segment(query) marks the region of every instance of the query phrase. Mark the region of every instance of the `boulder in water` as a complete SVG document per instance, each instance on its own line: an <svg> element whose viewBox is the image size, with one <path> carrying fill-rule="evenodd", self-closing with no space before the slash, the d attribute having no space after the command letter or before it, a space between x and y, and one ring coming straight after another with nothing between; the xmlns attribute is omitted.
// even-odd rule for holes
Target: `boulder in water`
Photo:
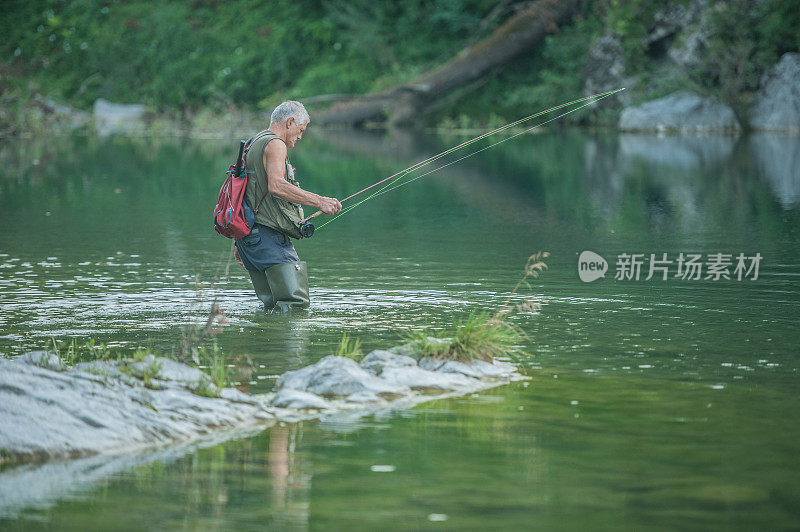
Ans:
<svg viewBox="0 0 800 532"><path fill-rule="evenodd" d="M624 109L620 117L619 128L624 131L654 131L662 133L681 132L722 132L733 133L741 131L741 126L732 109L728 106L712 98L705 98L693 93L683 91L636 106Z"/></svg>

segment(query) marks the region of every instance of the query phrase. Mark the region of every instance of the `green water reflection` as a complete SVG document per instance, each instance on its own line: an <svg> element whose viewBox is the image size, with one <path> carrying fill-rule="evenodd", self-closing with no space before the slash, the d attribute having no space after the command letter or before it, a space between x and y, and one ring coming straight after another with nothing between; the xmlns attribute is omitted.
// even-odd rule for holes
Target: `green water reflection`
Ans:
<svg viewBox="0 0 800 532"><path fill-rule="evenodd" d="M215 295L230 321L218 342L227 353L248 354L257 366L242 384L257 393L270 390L277 375L328 355L344 331L361 336L367 349L396 344L402 330L427 325L444 328L473 310L497 305L517 280L527 255L539 249L551 251L550 270L531 287L544 306L538 316L517 319L529 335L531 381L359 421L333 420L272 427L259 435L120 470L77 489L78 501L55 496L51 506L6 509L0 525L11 528L320 529L560 529L791 528L800 525L796 504L800 484L793 473L798 440L797 325L800 314L800 150L796 138L779 136L668 138L563 132L520 137L369 202L296 245L302 258L309 261L313 304L307 316L273 320L259 312L246 274L236 266L210 290L206 286L224 270L230 243L212 232L209 213L236 142L90 138L5 141L0 147L0 352L10 356L59 338L93 338L126 348L141 344L171 351L187 319L200 319ZM456 138L312 132L291 155L302 183L313 191L341 197L446 147ZM679 253L763 255L758 280L613 280L614 259L621 253L666 253L675 258ZM613 274L594 283L582 283L577 276L577 255L588 248L609 260Z"/></svg>

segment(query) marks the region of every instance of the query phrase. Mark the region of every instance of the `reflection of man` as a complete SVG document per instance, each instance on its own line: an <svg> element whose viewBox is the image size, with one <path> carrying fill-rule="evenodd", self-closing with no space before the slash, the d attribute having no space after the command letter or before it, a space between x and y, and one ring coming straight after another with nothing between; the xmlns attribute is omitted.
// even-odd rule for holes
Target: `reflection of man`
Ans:
<svg viewBox="0 0 800 532"><path fill-rule="evenodd" d="M289 427L277 425L269 428L269 450L267 466L272 487L271 502L273 520L265 529L289 529L308 530L310 511L310 496L312 475L304 472L305 466L301 453L297 453L303 434L303 423L299 422Z"/></svg>
<svg viewBox="0 0 800 532"><path fill-rule="evenodd" d="M250 139L246 146L246 169L249 175L245 196L245 214L252 231L245 237L236 241L237 252L250 276L257 295L268 311L285 312L294 307L305 308L309 305L307 272L306 263L299 259L290 238L301 238L299 223L304 216L300 204L318 208L326 214L335 214L341 210L341 204L337 199L323 196L301 189L294 176L294 169L289 163L287 152L301 138L311 118L301 102L285 101L272 112L270 127Z"/></svg>

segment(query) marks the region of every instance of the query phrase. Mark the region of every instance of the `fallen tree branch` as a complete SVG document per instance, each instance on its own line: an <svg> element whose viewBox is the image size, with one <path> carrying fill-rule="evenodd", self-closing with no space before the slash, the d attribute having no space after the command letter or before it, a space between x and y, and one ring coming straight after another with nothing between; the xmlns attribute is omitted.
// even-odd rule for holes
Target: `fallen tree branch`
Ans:
<svg viewBox="0 0 800 532"><path fill-rule="evenodd" d="M559 25L570 21L580 4L580 0L535 0L522 7L510 18L487 37L474 45L464 49L448 62L423 74L410 82L390 89L345 100L318 114L314 121L322 124L359 125L369 121L387 121L394 125L402 125L411 123L422 114L423 109L445 95L490 73L539 43L545 36L559 31Z"/></svg>

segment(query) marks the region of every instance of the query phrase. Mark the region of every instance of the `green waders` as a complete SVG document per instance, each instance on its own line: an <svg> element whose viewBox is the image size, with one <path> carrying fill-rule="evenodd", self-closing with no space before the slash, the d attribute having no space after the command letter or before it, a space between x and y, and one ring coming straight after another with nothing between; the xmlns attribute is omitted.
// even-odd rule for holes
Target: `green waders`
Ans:
<svg viewBox="0 0 800 532"><path fill-rule="evenodd" d="M296 261L277 264L269 267L264 271L249 271L250 276L257 296L262 302L266 311L277 314L289 313L293 308L306 309L310 303L308 286L307 265L305 261Z"/></svg>

